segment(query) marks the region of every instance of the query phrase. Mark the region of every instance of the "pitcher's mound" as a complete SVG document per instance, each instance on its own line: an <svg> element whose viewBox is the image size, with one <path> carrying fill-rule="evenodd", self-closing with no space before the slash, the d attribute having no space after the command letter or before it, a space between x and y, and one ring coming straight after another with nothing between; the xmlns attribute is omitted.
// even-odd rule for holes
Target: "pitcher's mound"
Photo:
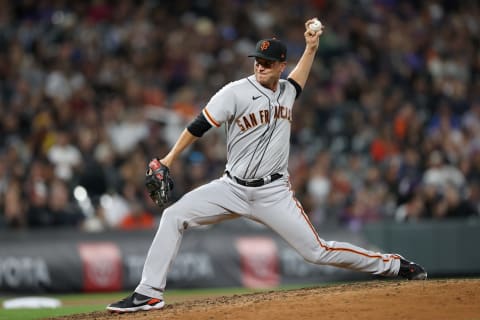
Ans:
<svg viewBox="0 0 480 320"><path fill-rule="evenodd" d="M480 279L449 280L403 281L376 281L311 288L281 291L276 291L216 298L210 298L167 305L163 310L128 314L110 314L106 312L96 312L65 317L61 319L94 319L99 320L110 319L194 319L198 320L225 319L259 320L282 319L291 320L314 319L366 319L370 320L379 319L480 319Z"/></svg>

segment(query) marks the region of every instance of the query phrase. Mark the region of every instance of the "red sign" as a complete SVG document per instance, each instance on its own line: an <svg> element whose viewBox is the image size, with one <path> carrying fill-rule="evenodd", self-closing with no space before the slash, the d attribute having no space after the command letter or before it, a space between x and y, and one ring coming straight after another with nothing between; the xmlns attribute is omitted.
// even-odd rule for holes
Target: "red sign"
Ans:
<svg viewBox="0 0 480 320"><path fill-rule="evenodd" d="M251 288L257 288L274 287L278 285L280 280L278 262L277 246L272 239L264 237L243 237L236 240L236 247L240 254L242 273L242 280L243 286Z"/></svg>
<svg viewBox="0 0 480 320"><path fill-rule="evenodd" d="M83 268L83 283L84 291L94 292L97 291L119 291L122 287L122 281L123 277L122 273L121 252L115 243L105 242L100 243L87 243L79 244L79 253L82 260Z"/></svg>

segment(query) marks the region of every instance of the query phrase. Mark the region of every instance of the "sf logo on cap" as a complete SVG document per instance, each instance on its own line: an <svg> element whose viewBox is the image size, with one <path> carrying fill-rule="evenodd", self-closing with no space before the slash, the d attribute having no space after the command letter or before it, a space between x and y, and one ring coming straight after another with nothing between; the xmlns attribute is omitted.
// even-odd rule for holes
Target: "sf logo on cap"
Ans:
<svg viewBox="0 0 480 320"><path fill-rule="evenodd" d="M267 50L269 48L270 44L270 42L268 41L263 41L260 46L260 49L263 51Z"/></svg>

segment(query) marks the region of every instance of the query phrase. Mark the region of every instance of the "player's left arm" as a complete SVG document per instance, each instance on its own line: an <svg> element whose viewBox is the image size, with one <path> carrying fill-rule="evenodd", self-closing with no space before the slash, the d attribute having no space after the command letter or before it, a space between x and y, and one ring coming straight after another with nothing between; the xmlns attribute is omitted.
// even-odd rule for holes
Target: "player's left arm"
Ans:
<svg viewBox="0 0 480 320"><path fill-rule="evenodd" d="M302 55L297 64L287 77L293 80L303 89L305 85L309 75L319 44L319 39L324 30L322 29L319 31L315 32L309 29L308 25L313 22L313 18L305 22L305 28L306 30L304 34L306 45L305 49Z"/></svg>

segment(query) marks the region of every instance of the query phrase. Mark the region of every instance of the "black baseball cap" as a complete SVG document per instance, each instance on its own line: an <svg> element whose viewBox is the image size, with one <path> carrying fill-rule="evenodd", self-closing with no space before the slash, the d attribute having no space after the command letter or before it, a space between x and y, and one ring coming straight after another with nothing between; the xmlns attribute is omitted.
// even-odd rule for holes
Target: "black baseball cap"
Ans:
<svg viewBox="0 0 480 320"><path fill-rule="evenodd" d="M277 39L272 38L270 39L263 39L257 42L256 47L255 53L248 56L249 57L264 58L262 59L277 61L285 61L286 59L287 49L284 43Z"/></svg>

